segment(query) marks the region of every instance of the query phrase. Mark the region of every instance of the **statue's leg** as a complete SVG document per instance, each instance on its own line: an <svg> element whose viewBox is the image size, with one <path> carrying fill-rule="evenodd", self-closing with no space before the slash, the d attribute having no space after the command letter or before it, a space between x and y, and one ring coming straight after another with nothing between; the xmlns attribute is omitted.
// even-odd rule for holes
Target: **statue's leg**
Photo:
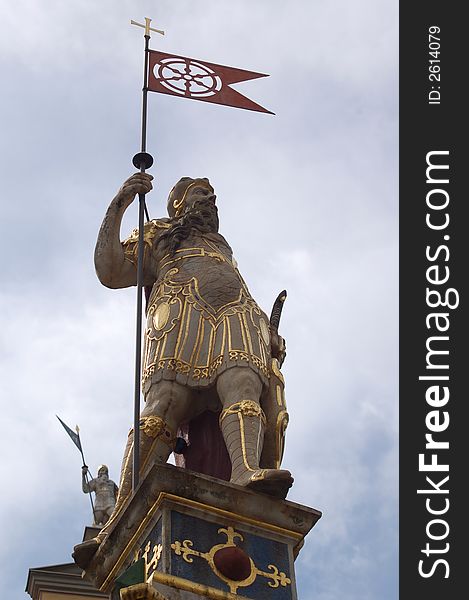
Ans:
<svg viewBox="0 0 469 600"><path fill-rule="evenodd" d="M94 524L98 526L104 524L105 522L105 514L103 511L99 510L95 510L94 512L95 522Z"/></svg>
<svg viewBox="0 0 469 600"><path fill-rule="evenodd" d="M179 423L189 415L192 408L191 394L189 389L173 381L162 381L151 387L145 398L145 405L140 418L140 450L139 454L141 479L154 463L165 463L173 450L176 439L176 434ZM119 490L114 510L110 520L112 521L118 513L132 491L134 434L132 429L129 434L122 464Z"/></svg>
<svg viewBox="0 0 469 600"><path fill-rule="evenodd" d="M166 462L175 445L177 428L182 420L191 418L193 412L197 410L194 402L191 401L191 390L173 381L162 381L151 387L145 398L145 405L140 418L140 441L139 446L140 478L144 477L153 464ZM134 432L132 428L129 434L122 464L119 488L115 506L111 516L99 533L97 537L76 546L73 555L76 563L84 569L91 559L100 544L107 536L109 529L114 523L132 492Z"/></svg>
<svg viewBox="0 0 469 600"><path fill-rule="evenodd" d="M266 419L259 402L262 390L262 383L257 374L247 367L233 367L221 374L217 381L217 389L223 408L220 418L220 425L232 464L231 482L258 491L284 498L293 481L291 474L288 470L270 469L262 469L258 466L262 451Z"/></svg>

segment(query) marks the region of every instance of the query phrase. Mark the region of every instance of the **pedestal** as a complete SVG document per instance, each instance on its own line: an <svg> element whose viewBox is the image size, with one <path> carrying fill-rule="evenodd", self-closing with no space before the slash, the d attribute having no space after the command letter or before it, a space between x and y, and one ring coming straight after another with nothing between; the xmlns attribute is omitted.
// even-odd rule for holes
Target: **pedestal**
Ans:
<svg viewBox="0 0 469 600"><path fill-rule="evenodd" d="M205 597L221 600L249 598L255 600L296 600L294 561L307 534L321 516L317 510L250 491L223 481L168 465L155 465L122 511L84 573L84 577L102 591L108 593L116 589L116 581L133 563L142 562L143 583L147 583L169 600L194 600Z"/></svg>

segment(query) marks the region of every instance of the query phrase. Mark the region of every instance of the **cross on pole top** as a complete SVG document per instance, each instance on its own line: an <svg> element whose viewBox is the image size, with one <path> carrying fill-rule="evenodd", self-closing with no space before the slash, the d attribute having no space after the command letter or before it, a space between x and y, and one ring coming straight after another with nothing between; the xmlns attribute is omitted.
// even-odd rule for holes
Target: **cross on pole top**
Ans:
<svg viewBox="0 0 469 600"><path fill-rule="evenodd" d="M142 24L137 22L133 20L130 21L131 24L134 25L141 27L145 29L145 31L144 35L150 37L150 31L151 31L164 35L165 33L164 31L152 28L150 25L152 19L145 17L145 24Z"/></svg>

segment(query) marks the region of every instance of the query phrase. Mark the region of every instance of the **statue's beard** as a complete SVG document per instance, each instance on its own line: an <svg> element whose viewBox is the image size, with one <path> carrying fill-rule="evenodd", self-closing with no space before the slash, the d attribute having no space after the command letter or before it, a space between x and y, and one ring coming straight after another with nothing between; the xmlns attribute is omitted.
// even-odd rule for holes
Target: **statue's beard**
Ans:
<svg viewBox="0 0 469 600"><path fill-rule="evenodd" d="M160 237L159 243L165 244L167 251L172 255L178 248L182 242L189 237L191 230L194 229L202 233L217 233L219 227L218 210L213 200L213 196L209 198L202 198L194 202L191 207L184 212L180 217L174 218L171 228Z"/></svg>
<svg viewBox="0 0 469 600"><path fill-rule="evenodd" d="M206 198L205 197L195 201L191 207L181 216L181 224L188 224L202 232L217 232L219 227L218 210L213 200L214 196Z"/></svg>

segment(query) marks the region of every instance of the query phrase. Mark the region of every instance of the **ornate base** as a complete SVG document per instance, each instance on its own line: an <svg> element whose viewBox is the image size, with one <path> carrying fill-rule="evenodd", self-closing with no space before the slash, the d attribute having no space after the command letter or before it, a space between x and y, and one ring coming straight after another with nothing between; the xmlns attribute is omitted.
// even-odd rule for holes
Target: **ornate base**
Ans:
<svg viewBox="0 0 469 600"><path fill-rule="evenodd" d="M294 558L301 547L305 536L321 516L319 511L287 501L277 499L213 478L168 465L155 465L110 529L109 533L87 566L83 576L103 592L109 593L114 589L117 578L123 579L123 573L138 560L144 561L142 581L161 593L166 600L193 600L204 597L220 600L241 600L245 598L260 600L296 600Z"/></svg>

